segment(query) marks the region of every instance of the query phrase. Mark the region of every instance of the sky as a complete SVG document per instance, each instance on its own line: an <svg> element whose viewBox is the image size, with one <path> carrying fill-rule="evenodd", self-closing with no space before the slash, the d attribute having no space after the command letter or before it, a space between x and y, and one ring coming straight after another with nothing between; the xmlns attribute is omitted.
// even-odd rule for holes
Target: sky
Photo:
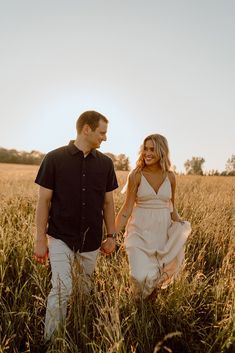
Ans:
<svg viewBox="0 0 235 353"><path fill-rule="evenodd" d="M134 167L143 138L152 133L160 133L168 139L172 164L176 166L178 172L184 171L184 162L194 156L205 158L204 170L224 170L226 162L235 152L235 0L229 0L65 0L0 0L0 147L27 151L36 150L44 153L63 145L76 137L75 123L79 115L86 110L97 110L109 118L108 140L101 146L101 151L127 155Z"/></svg>

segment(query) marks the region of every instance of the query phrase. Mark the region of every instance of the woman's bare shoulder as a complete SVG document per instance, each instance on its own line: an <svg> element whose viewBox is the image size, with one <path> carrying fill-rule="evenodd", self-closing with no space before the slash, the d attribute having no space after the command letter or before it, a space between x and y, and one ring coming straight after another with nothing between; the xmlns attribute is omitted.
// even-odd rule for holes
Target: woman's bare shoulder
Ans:
<svg viewBox="0 0 235 353"><path fill-rule="evenodd" d="M171 183L175 183L176 181L175 173L172 171L168 171L167 174L169 179Z"/></svg>
<svg viewBox="0 0 235 353"><path fill-rule="evenodd" d="M132 183L138 184L140 183L141 175L141 171L138 169L134 169L129 173L128 178L129 182Z"/></svg>

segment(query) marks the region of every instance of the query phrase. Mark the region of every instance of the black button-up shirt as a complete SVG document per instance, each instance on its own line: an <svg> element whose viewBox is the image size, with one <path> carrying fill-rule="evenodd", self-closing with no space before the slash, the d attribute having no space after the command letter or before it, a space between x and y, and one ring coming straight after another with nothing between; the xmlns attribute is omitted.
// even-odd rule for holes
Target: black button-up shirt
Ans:
<svg viewBox="0 0 235 353"><path fill-rule="evenodd" d="M74 141L70 141L69 145L61 147L48 153L45 157L41 165L35 181L40 186L53 190L48 222L48 234L63 241L74 251L86 252L95 250L100 247L102 239L103 209L105 193L116 189L118 186L112 160L98 150L92 150L85 158L83 153L74 145Z"/></svg>

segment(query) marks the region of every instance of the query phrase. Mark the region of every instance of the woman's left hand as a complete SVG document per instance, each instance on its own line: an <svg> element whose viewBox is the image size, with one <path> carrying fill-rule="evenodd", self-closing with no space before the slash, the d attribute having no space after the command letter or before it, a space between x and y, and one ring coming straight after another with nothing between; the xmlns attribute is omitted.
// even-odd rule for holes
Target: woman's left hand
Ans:
<svg viewBox="0 0 235 353"><path fill-rule="evenodd" d="M184 224L186 222L184 220L180 219L176 220L174 221L176 222L180 222L178 223Z"/></svg>

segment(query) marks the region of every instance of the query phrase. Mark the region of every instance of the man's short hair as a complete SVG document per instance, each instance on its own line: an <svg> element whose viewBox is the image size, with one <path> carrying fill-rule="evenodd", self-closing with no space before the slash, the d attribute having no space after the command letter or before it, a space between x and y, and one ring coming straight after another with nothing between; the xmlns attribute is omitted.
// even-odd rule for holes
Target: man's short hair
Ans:
<svg viewBox="0 0 235 353"><path fill-rule="evenodd" d="M83 126L86 124L90 127L93 132L99 125L99 121L102 120L106 123L108 123L108 119L106 117L99 113L95 111L86 111L80 115L76 123L76 127L77 133L81 133Z"/></svg>

